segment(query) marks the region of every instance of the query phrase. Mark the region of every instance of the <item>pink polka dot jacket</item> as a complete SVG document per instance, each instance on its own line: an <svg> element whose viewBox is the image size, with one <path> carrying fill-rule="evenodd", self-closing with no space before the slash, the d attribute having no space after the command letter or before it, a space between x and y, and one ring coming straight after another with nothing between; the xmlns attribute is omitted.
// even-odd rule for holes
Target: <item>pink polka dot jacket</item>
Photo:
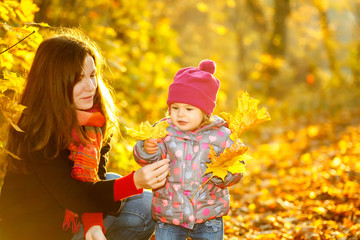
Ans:
<svg viewBox="0 0 360 240"><path fill-rule="evenodd" d="M210 144L218 154L226 148L230 147L233 142L229 137L231 132L224 120L216 116L214 122L194 132L184 132L180 130L172 124L170 119L166 118L160 121L168 121L169 125L167 129L168 133L166 137L158 145L158 151L154 154L147 154L143 149L143 141L138 141L135 146L133 151L135 160L141 165L145 165L166 158L170 158L170 173L164 187L153 191L152 213L154 220L162 222L182 226L191 230L196 223L203 223L208 220L227 215L229 211L229 203L230 199L229 192L227 187L240 181L242 174L231 174L229 171L224 181L219 178L214 176L204 187L199 190L191 201L189 201L201 184L203 184L213 173L203 175L207 168L206 163L210 162L209 156Z"/></svg>

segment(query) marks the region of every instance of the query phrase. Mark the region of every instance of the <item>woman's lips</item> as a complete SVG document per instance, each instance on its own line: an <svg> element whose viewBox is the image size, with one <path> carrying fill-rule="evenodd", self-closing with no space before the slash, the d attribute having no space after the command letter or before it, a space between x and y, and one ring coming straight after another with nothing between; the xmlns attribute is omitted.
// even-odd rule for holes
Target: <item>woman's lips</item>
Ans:
<svg viewBox="0 0 360 240"><path fill-rule="evenodd" d="M82 98L85 100L89 100L93 98L93 96L90 96Z"/></svg>

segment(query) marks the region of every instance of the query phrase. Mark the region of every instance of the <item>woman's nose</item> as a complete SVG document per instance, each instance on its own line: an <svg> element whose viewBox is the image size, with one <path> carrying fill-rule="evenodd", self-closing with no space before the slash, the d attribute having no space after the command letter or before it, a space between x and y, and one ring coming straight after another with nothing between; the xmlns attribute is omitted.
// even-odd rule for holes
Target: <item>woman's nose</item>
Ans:
<svg viewBox="0 0 360 240"><path fill-rule="evenodd" d="M96 89L97 86L96 79L93 79L89 77L85 78L85 86L86 90L92 91Z"/></svg>

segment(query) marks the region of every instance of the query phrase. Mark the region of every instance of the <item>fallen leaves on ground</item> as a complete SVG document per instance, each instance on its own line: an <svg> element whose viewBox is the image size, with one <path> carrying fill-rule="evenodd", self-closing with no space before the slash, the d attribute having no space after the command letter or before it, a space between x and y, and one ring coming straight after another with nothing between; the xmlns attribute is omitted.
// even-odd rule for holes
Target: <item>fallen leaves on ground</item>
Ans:
<svg viewBox="0 0 360 240"><path fill-rule="evenodd" d="M355 124L339 130L337 124L330 124L312 125L296 131L289 131L276 137L269 143L260 145L250 154L254 159L247 162L247 173L242 181L231 188L232 201L230 214L225 219L225 239L298 239L324 239L351 240L360 239L360 124Z"/></svg>

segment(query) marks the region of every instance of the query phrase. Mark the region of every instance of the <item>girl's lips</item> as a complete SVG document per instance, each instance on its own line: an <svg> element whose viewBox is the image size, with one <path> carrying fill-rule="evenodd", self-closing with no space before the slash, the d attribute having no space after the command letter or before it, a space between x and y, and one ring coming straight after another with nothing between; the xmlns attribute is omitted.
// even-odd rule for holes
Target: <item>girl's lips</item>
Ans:
<svg viewBox="0 0 360 240"><path fill-rule="evenodd" d="M184 121L178 121L178 124L181 125L186 125L188 123Z"/></svg>

